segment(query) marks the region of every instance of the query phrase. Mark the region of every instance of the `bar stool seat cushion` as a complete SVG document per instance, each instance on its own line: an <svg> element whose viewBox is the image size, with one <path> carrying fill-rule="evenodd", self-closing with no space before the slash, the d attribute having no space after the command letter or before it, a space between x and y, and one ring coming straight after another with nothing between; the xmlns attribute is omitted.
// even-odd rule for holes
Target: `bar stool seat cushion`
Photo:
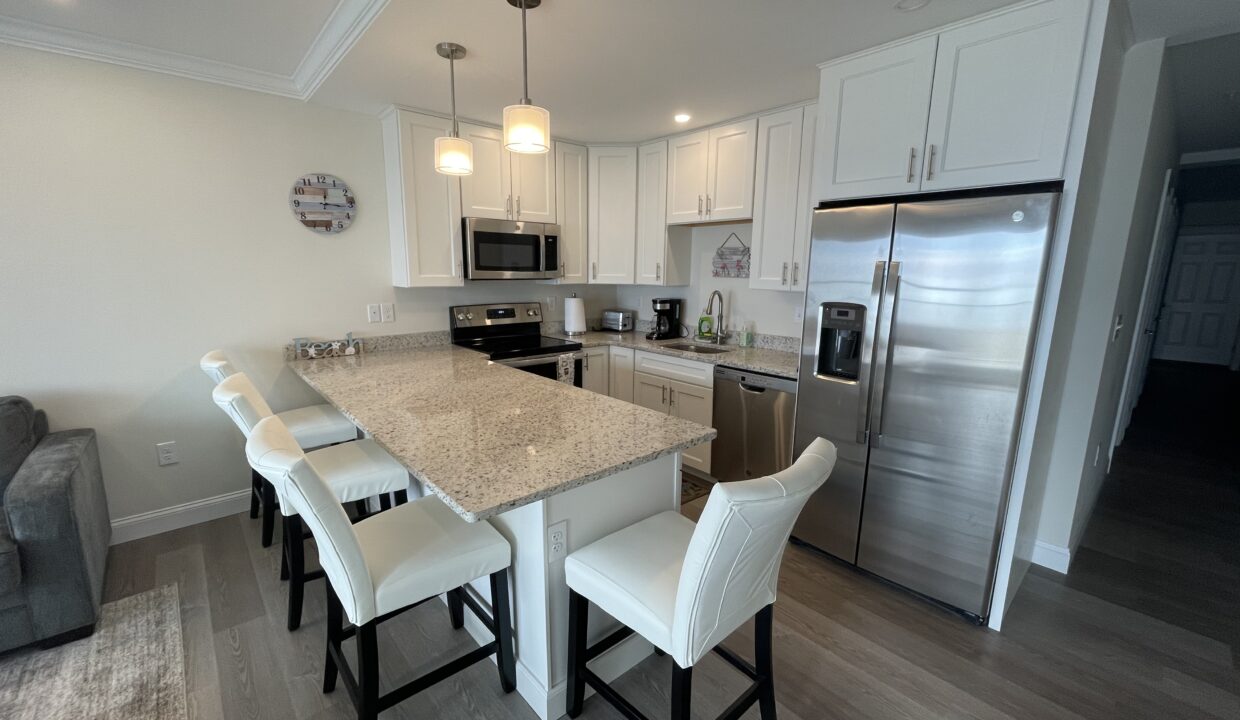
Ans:
<svg viewBox="0 0 1240 720"><path fill-rule="evenodd" d="M351 441L357 438L357 430L352 422L329 404L319 404L286 411L277 414L303 448L313 448Z"/></svg>
<svg viewBox="0 0 1240 720"><path fill-rule="evenodd" d="M409 480L407 470L371 439L362 439L314 450L306 454L340 503L357 501L409 488ZM283 466L264 463L264 457L250 457L251 465L263 475L269 477L268 471L280 472ZM283 484L273 483L280 500L280 512L287 517L295 511L285 500Z"/></svg>
<svg viewBox="0 0 1240 720"><path fill-rule="evenodd" d="M694 522L674 511L667 511L641 521L605 537L569 555L565 562L567 585L578 593L589 598L597 606L668 654L673 654L672 631L678 587L683 564L696 526Z"/></svg>
<svg viewBox="0 0 1240 720"><path fill-rule="evenodd" d="M438 595L508 567L511 562L511 550L507 541L487 522L467 523L437 497L428 496L375 515L353 526L374 586L375 612L380 616L424 599ZM323 467L311 453L311 461L317 469Z"/></svg>

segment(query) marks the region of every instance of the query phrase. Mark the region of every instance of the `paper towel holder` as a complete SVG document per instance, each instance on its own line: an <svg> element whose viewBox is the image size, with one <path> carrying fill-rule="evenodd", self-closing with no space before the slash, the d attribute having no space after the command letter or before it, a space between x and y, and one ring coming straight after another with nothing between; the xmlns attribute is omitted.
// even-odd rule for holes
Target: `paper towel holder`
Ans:
<svg viewBox="0 0 1240 720"><path fill-rule="evenodd" d="M564 336L575 337L586 334L587 330L585 319L583 300L577 297L577 293L573 292L570 297L565 297L564 322Z"/></svg>

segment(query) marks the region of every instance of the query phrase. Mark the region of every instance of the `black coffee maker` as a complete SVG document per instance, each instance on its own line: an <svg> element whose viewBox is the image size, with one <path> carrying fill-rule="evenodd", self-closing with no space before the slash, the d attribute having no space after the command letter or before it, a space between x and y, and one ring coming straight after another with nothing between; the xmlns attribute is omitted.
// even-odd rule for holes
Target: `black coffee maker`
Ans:
<svg viewBox="0 0 1240 720"><path fill-rule="evenodd" d="M646 335L647 339L654 340L672 339L681 337L681 310L682 300L675 298L654 298L652 302L654 313L654 329Z"/></svg>

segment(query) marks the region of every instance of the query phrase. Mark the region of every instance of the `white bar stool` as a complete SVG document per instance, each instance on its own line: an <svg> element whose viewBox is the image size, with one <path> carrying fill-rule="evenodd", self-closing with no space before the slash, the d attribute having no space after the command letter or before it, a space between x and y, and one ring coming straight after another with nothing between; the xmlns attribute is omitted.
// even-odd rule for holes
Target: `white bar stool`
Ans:
<svg viewBox="0 0 1240 720"><path fill-rule="evenodd" d="M359 504L358 515L365 517L364 500L377 496L386 500L380 506L385 510L391 507L388 493L396 493L398 504L407 501L408 475L406 469L372 440L361 439L313 450L309 453L338 503L354 502ZM304 550L305 533L300 516L289 507L276 484L264 481L273 494L279 497L279 508L283 518L283 548L282 579L286 576L290 583L288 625L290 631L299 628L305 582L323 577L322 571L307 573L305 569ZM213 399L228 415L248 439L262 420L274 416L245 373L234 373L221 382L213 391ZM292 436L280 417L282 427ZM266 507L277 505L273 500Z"/></svg>
<svg viewBox="0 0 1240 720"><path fill-rule="evenodd" d="M515 666L511 630L508 580L511 552L509 544L488 522L467 523L434 496L424 497L351 525L335 496L315 453L304 453L277 416L260 421L247 440L246 452L251 464L273 484L309 526L318 543L321 563L328 577L328 629L323 691L331 693L340 674L360 719L369 720L415 694L489 656L497 655L501 686L506 693L515 689ZM494 635L494 640L384 695L379 695L379 663L376 629L379 624L444 592L462 599ZM478 578L490 575L493 610L489 617L462 586ZM358 665L355 675L340 648L343 639L356 636ZM453 626L459 629L463 624L457 613L452 613ZM343 627L344 616L353 626Z"/></svg>
<svg viewBox="0 0 1240 720"><path fill-rule="evenodd" d="M349 419L327 404L319 404L278 413L304 450L355 440L358 436L357 429ZM263 513L262 547L269 547L273 539L275 497L257 472L252 472L251 487L250 518L257 518L261 506ZM222 350L214 350L205 354L200 360L200 368L216 385L238 372ZM257 406L264 411L264 417L273 413L260 393L261 404Z"/></svg>
<svg viewBox="0 0 1240 720"><path fill-rule="evenodd" d="M589 661L636 632L672 658L671 720L689 720L692 666L713 649L754 682L719 718L737 719L756 701L763 720L776 720L772 648L773 609L781 560L793 525L810 495L826 481L836 461L836 447L822 437L814 441L792 466L770 477L715 485L697 524L675 511L664 512L620 530L568 555L564 569L570 590L567 713L574 718L581 714L586 683L630 720L645 720L642 714L587 667ZM718 645L749 618L755 616L755 666ZM592 647L587 647L587 620L590 601L625 626Z"/></svg>

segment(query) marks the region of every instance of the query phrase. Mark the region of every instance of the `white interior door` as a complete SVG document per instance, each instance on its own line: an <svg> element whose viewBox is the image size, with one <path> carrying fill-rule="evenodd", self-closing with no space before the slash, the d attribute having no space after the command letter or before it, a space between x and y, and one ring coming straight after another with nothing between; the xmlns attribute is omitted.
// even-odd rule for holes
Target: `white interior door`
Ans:
<svg viewBox="0 0 1240 720"><path fill-rule="evenodd" d="M672 138L668 141L667 214L667 224L675 224L701 222L705 216L705 199L708 164L708 130Z"/></svg>
<svg viewBox="0 0 1240 720"><path fill-rule="evenodd" d="M756 149L757 119L752 119L709 130L706 213L706 220L715 221L748 219L753 216L755 155Z"/></svg>
<svg viewBox="0 0 1240 720"><path fill-rule="evenodd" d="M1159 318L1155 342L1154 358L1212 364L1230 365L1237 335L1237 326L1240 321L1240 232L1208 234L1194 234L1190 231L1179 234L1172 259L1165 299Z"/></svg>

